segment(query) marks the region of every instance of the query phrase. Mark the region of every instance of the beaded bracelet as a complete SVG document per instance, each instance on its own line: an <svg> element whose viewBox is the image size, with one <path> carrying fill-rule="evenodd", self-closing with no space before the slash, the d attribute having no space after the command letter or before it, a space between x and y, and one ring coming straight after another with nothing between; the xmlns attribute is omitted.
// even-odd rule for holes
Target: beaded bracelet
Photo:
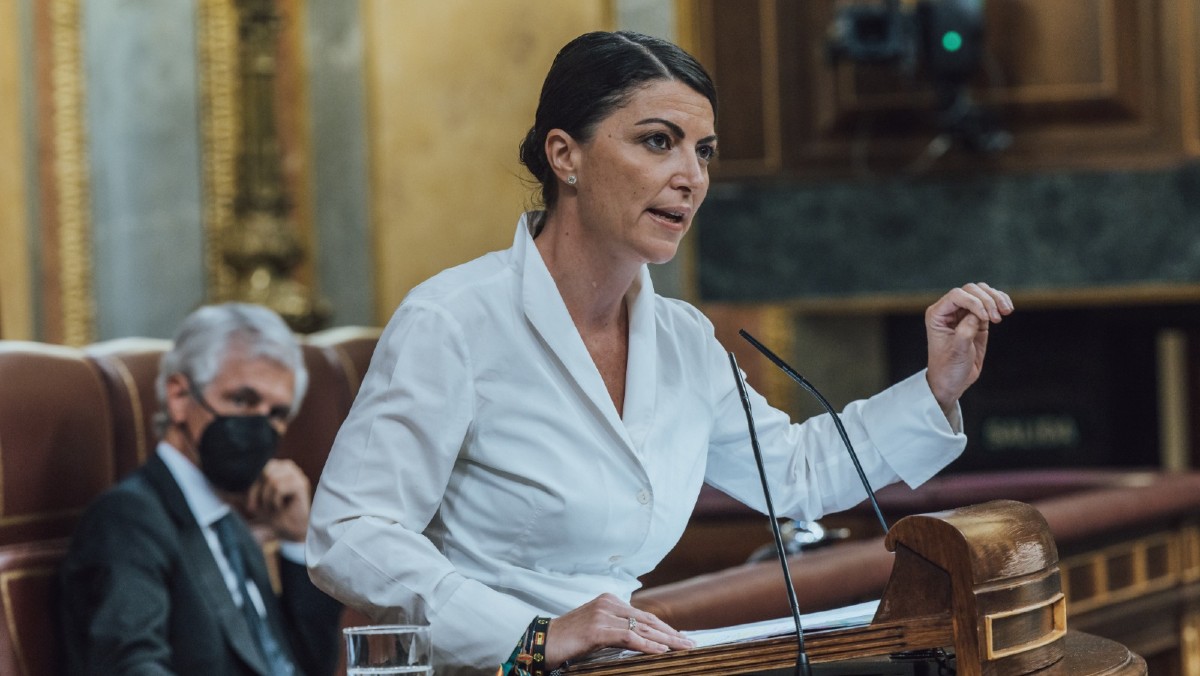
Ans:
<svg viewBox="0 0 1200 676"><path fill-rule="evenodd" d="M497 676L553 676L545 669L545 654L546 638L550 617L536 617L525 631L518 642L513 652L497 671Z"/></svg>

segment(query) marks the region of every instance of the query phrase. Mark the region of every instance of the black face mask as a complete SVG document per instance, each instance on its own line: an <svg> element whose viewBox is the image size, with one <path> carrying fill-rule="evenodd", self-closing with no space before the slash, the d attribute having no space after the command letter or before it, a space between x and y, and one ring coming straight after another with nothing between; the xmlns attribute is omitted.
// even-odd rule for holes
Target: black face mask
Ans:
<svg viewBox="0 0 1200 676"><path fill-rule="evenodd" d="M198 445L199 465L202 472L215 487L228 493L241 493L246 491L260 475L267 462L275 455L280 436L267 416L252 415L246 416L226 416L217 414L192 387L192 395L204 408L215 416L203 432Z"/></svg>

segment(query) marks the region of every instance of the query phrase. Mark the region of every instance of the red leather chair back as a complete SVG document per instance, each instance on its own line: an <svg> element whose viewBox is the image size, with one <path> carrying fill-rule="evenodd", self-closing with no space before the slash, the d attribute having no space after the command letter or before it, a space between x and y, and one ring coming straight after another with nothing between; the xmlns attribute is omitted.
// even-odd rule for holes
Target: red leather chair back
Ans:
<svg viewBox="0 0 1200 676"><path fill-rule="evenodd" d="M78 349L27 342L0 341L0 524L0 545L69 537L83 509L113 482L112 427L110 409L103 382Z"/></svg>
<svg viewBox="0 0 1200 676"><path fill-rule="evenodd" d="M161 358L171 345L170 340L143 338L121 338L89 345L84 350L87 358L102 375L111 405L113 427L114 479L118 480L127 475L143 463L153 451L157 438L153 422L158 406L155 384Z"/></svg>
<svg viewBox="0 0 1200 676"><path fill-rule="evenodd" d="M361 327L341 327L307 335L302 340L302 347L309 380L308 390L297 417L293 420L281 443L279 456L293 459L306 474L315 488L337 432L349 411L369 361L379 334L377 329Z"/></svg>
<svg viewBox="0 0 1200 676"><path fill-rule="evenodd" d="M66 553L67 541L85 507L114 481L113 438L109 401L101 375L77 349L34 343L0 341L0 599L4 611L0 619L0 673L18 676L47 676L62 672L56 647L55 602L57 567Z"/></svg>
<svg viewBox="0 0 1200 676"><path fill-rule="evenodd" d="M306 474L314 488L318 480L338 429L348 413L353 396L346 373L333 350L306 343L301 346L309 378L309 384L299 412L289 425L288 430L282 439L278 455L295 461Z"/></svg>

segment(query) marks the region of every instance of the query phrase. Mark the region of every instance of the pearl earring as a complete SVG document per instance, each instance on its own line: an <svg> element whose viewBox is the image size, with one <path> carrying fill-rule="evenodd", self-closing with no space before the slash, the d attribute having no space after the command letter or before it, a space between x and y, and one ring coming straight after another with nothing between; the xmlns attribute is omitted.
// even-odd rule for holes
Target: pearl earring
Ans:
<svg viewBox="0 0 1200 676"><path fill-rule="evenodd" d="M569 175L566 181L568 185L570 185L574 186L577 182L577 177L574 175Z"/></svg>

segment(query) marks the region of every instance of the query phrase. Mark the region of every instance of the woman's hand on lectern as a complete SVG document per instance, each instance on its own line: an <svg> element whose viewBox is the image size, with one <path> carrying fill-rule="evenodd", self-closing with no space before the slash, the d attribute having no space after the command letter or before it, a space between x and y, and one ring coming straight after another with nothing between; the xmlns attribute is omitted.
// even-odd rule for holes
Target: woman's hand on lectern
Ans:
<svg viewBox="0 0 1200 676"><path fill-rule="evenodd" d="M551 669L556 668L566 661L586 655L600 648L617 647L653 654L694 647L694 643L651 613L636 609L612 594L603 594L595 599L551 621L547 631L546 644L546 666Z"/></svg>
<svg viewBox="0 0 1200 676"><path fill-rule="evenodd" d="M1014 310L1011 298L1004 292L981 282L967 284L949 291L925 311L928 348L928 364L927 379L934 395L942 409L949 417L959 398L979 378L987 345L990 323L998 323Z"/></svg>

